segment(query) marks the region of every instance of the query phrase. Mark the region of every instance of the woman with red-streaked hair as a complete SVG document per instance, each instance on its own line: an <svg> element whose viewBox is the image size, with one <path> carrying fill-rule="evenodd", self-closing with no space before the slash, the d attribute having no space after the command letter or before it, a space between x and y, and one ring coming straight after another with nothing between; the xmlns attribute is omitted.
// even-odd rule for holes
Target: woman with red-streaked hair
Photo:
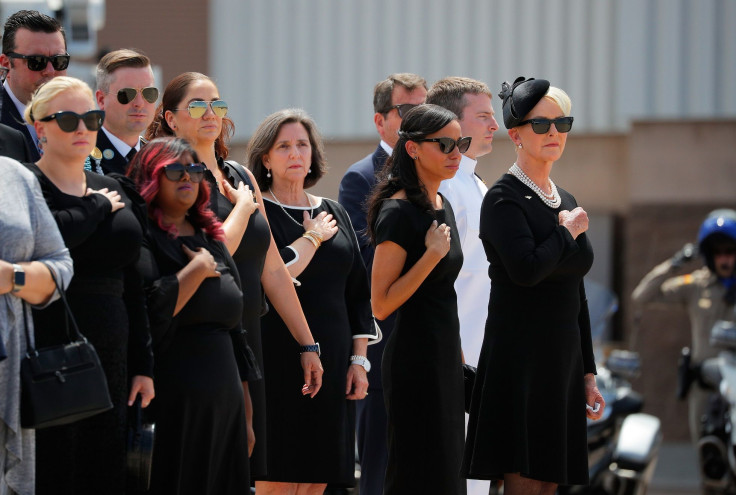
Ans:
<svg viewBox="0 0 736 495"><path fill-rule="evenodd" d="M144 279L155 359L154 373L157 379L157 399L153 405L157 427L152 470L151 493L190 493L207 494L248 493L250 484L245 404L236 357L253 362L242 332L241 317L243 300L237 268L222 241L224 237L221 224L208 208L210 192L203 179L205 167L187 141L177 138L159 138L151 141L135 156L129 171L146 203L149 219L149 230L144 240L139 267Z"/></svg>

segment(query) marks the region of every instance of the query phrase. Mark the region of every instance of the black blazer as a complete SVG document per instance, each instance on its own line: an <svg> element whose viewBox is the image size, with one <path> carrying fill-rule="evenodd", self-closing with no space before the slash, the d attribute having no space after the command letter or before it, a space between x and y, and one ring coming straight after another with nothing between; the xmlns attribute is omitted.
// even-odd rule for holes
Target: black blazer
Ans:
<svg viewBox="0 0 736 495"><path fill-rule="evenodd" d="M98 162L105 176L111 173L117 173L125 175L128 164L127 158L119 153L117 149L110 141L104 131L100 129L97 135L96 146L102 154L102 159ZM113 156L109 156L111 152Z"/></svg>
<svg viewBox="0 0 736 495"><path fill-rule="evenodd" d="M25 123L24 119L19 113L14 103L7 92L0 85L0 92L2 95L2 110L0 113L0 123L10 127L21 132L26 142L27 148L30 155L28 162L36 162L41 158L32 136Z"/></svg>
<svg viewBox="0 0 736 495"><path fill-rule="evenodd" d="M0 156L6 156L25 163L33 161L29 148L23 133L4 124L0 124Z"/></svg>

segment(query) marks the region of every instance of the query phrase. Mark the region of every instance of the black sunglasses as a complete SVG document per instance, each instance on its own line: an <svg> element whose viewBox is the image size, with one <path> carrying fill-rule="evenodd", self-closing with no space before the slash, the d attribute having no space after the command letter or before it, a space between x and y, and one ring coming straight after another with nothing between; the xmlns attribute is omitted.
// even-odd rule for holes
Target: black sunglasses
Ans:
<svg viewBox="0 0 736 495"><path fill-rule="evenodd" d="M418 139L411 140L418 143L423 142L435 142L439 143L440 151L445 154L451 153L456 145L460 153L465 153L469 148L472 138L473 137L461 137L456 141L448 137Z"/></svg>
<svg viewBox="0 0 736 495"><path fill-rule="evenodd" d="M165 177L171 181L176 182L180 181L185 175L185 173L188 174L192 183L200 183L204 177L205 165L201 163L184 164L177 162L164 166Z"/></svg>
<svg viewBox="0 0 736 495"><path fill-rule="evenodd" d="M561 133L566 133L570 131L573 123L573 117L560 117L555 119L547 119L543 118L526 120L519 123L519 126L530 123L534 133L539 134L545 134L550 130L551 124L554 124L557 131Z"/></svg>
<svg viewBox="0 0 736 495"><path fill-rule="evenodd" d="M419 105L414 104L410 104L406 103L404 104L400 104L391 106L384 114L388 114L391 110L395 108L397 110L399 117L403 118L407 112L417 106Z"/></svg>
<svg viewBox="0 0 736 495"><path fill-rule="evenodd" d="M122 88L117 93L117 100L124 105L134 101L139 91L147 103L154 103L158 99L159 91L156 87L147 87L142 89L134 88Z"/></svg>
<svg viewBox="0 0 736 495"><path fill-rule="evenodd" d="M55 71L62 71L67 69L70 61L70 55L68 54L48 56L42 55L24 55L13 52L8 52L7 56L11 58L24 59L26 60L28 69L32 71L43 71L46 67L50 60Z"/></svg>
<svg viewBox="0 0 736 495"><path fill-rule="evenodd" d="M90 131L99 131L104 121L105 113L103 110L92 110L80 115L74 112L68 111L63 111L55 113L43 118L38 121L47 122L55 119L61 131L72 133L76 131L79 125L80 120L84 122L85 127Z"/></svg>

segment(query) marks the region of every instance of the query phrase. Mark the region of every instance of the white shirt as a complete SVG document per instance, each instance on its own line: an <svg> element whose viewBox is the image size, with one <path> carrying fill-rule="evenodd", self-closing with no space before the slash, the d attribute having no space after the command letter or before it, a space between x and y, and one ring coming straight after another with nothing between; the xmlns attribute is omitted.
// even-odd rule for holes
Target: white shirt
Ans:
<svg viewBox="0 0 736 495"><path fill-rule="evenodd" d="M461 341L466 363L477 367L481 346L483 341L491 284L488 274L489 265L479 235L480 211L483 198L488 189L484 183L474 174L477 161L463 155L460 164L459 169L454 178L442 182L439 191L450 203L454 212L464 259L462 267L455 284L455 289L457 294Z"/></svg>
<svg viewBox="0 0 736 495"><path fill-rule="evenodd" d="M7 93L14 104L20 115L23 120L25 117L25 110L27 105L21 102L14 94L8 84L7 79L3 85L4 89ZM40 150L38 146L38 139L37 134L33 125L25 123L33 139L36 148ZM35 116L37 118L41 116Z"/></svg>
<svg viewBox="0 0 736 495"><path fill-rule="evenodd" d="M393 152L393 148L387 144L384 140L380 140L380 145L387 154L389 156L391 156Z"/></svg>
<svg viewBox="0 0 736 495"><path fill-rule="evenodd" d="M103 124L102 130L121 156L127 157L127 155L133 148L106 129ZM135 147L136 151L140 151L140 138Z"/></svg>

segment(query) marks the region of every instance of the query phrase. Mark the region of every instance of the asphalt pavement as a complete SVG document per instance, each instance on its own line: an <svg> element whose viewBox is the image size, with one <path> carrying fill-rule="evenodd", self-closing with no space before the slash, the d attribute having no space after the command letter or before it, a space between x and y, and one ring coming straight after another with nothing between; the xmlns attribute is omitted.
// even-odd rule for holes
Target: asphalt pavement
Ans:
<svg viewBox="0 0 736 495"><path fill-rule="evenodd" d="M690 443L663 443L660 449L658 461L650 487L647 495L700 495L700 490L696 452Z"/></svg>

